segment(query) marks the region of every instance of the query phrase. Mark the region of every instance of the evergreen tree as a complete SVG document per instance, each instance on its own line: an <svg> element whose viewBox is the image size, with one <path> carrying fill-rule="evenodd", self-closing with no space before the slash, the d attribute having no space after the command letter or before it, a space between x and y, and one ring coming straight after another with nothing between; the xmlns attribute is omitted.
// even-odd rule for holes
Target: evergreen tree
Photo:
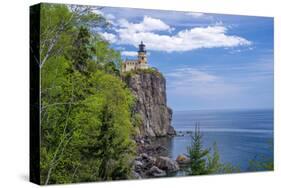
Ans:
<svg viewBox="0 0 281 188"><path fill-rule="evenodd" d="M268 156L260 155L256 155L255 158L249 161L249 171L261 171L270 170L274 170L274 156ZM269 144L269 149L273 154L273 142L272 140Z"/></svg>
<svg viewBox="0 0 281 188"><path fill-rule="evenodd" d="M217 145L216 143L213 144L213 148L212 149L213 152L212 157L210 153L211 149L204 149L203 146L202 141L203 135L200 131L200 128L199 123L196 123L194 132L191 136L192 141L191 145L188 149L189 156L191 161L189 172L192 175L214 174L223 173L228 173L239 172L238 168L233 166L230 164L224 164L220 162L220 157Z"/></svg>
<svg viewBox="0 0 281 188"><path fill-rule="evenodd" d="M75 41L74 42L73 46L72 59L74 66L75 69L81 72L85 72L87 69L87 65L89 60L91 59L94 49L95 48L91 47L90 38L91 40L91 35L87 28L83 27L80 27L78 35Z"/></svg>
<svg viewBox="0 0 281 188"><path fill-rule="evenodd" d="M200 132L200 128L198 123L196 123L195 127L195 131L191 136L192 141L191 145L188 149L188 151L191 162L190 171L191 169L191 175L200 175L205 174L207 173L206 164L206 159L209 153L209 150L207 149L203 149L202 142L202 133Z"/></svg>
<svg viewBox="0 0 281 188"><path fill-rule="evenodd" d="M208 160L207 173L210 174L219 173L221 169L222 165L220 162L220 158L217 145L215 142L213 145L213 156L208 156Z"/></svg>

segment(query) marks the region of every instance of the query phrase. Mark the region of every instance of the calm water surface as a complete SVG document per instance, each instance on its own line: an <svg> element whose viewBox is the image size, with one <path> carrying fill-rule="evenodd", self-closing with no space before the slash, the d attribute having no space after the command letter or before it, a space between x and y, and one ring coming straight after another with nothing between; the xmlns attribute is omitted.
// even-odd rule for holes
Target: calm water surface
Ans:
<svg viewBox="0 0 281 188"><path fill-rule="evenodd" d="M203 134L203 143L204 147L212 147L216 141L220 154L221 162L228 163L239 167L241 171L248 171L249 160L259 157L273 158L273 153L272 149L273 143L273 110L206 110L202 111L196 110L198 111L186 111L174 112L172 123L177 132L194 131L195 122L200 123L200 129ZM157 141L168 148L167 155L175 159L180 153L187 153L187 148L191 143L190 135L186 134L185 136L179 136L172 138L162 138Z"/></svg>

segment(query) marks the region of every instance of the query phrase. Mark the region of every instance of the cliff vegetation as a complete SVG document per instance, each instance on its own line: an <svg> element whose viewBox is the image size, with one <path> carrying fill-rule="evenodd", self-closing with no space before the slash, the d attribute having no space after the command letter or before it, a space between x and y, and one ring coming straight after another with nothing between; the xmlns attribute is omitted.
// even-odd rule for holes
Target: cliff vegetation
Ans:
<svg viewBox="0 0 281 188"><path fill-rule="evenodd" d="M39 64L41 71L41 131L40 168L41 184L51 184L109 180L127 179L131 178L132 166L130 162L134 159L136 148L133 138L134 132L131 109L134 104L134 97L119 76L120 53L111 48L109 43L103 39L98 33L90 32L91 27L101 28L108 27L106 20L99 15L93 13L92 7L71 6L48 4L41 4L40 54L41 60Z"/></svg>

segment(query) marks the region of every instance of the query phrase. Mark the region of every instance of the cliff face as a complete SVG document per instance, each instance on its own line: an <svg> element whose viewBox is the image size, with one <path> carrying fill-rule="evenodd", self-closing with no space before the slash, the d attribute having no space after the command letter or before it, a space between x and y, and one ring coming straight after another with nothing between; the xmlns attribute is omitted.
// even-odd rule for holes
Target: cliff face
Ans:
<svg viewBox="0 0 281 188"><path fill-rule="evenodd" d="M161 136L174 135L175 131L171 125L172 115L172 110L167 106L166 91L166 82L164 77L160 73L156 71L150 72L140 71L124 78L124 79L128 86L136 97L137 100L134 108L134 112L140 114L142 121L139 131L141 136L150 136L148 137Z"/></svg>

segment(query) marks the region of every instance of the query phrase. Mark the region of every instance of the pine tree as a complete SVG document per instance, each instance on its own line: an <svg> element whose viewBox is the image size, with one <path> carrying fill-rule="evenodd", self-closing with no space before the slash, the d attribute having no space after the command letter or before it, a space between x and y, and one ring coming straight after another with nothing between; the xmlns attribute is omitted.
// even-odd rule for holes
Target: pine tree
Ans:
<svg viewBox="0 0 281 188"><path fill-rule="evenodd" d="M90 60L92 56L91 52L92 50L94 51L92 47L91 49L91 45L90 38L91 40L91 35L88 29L84 27L80 27L78 35L75 41L74 40L73 48L72 57L75 69L81 72L86 72L87 68L87 64L89 60Z"/></svg>
<svg viewBox="0 0 281 188"><path fill-rule="evenodd" d="M191 164L190 168L191 172L191 175L198 175L207 174L206 163L206 159L209 153L209 150L207 149L203 149L202 142L202 133L200 132L200 128L198 123L196 123L195 128L195 132L191 135L192 141L191 145L188 149L189 157L190 155Z"/></svg>
<svg viewBox="0 0 281 188"><path fill-rule="evenodd" d="M200 131L200 127L198 123L196 123L194 132L191 136L192 141L191 145L188 149L189 156L191 161L189 172L192 175L214 174L221 173L228 173L239 172L239 168L235 167L228 163L225 164L220 162L220 157L217 145L216 143L213 144L213 148L212 149L213 152L212 157L210 154L211 148L205 149L203 147L202 141L203 135Z"/></svg>
<svg viewBox="0 0 281 188"><path fill-rule="evenodd" d="M222 170L223 166L220 162L220 158L217 145L215 142L213 145L213 156L208 156L208 160L207 173L210 174L218 173Z"/></svg>

